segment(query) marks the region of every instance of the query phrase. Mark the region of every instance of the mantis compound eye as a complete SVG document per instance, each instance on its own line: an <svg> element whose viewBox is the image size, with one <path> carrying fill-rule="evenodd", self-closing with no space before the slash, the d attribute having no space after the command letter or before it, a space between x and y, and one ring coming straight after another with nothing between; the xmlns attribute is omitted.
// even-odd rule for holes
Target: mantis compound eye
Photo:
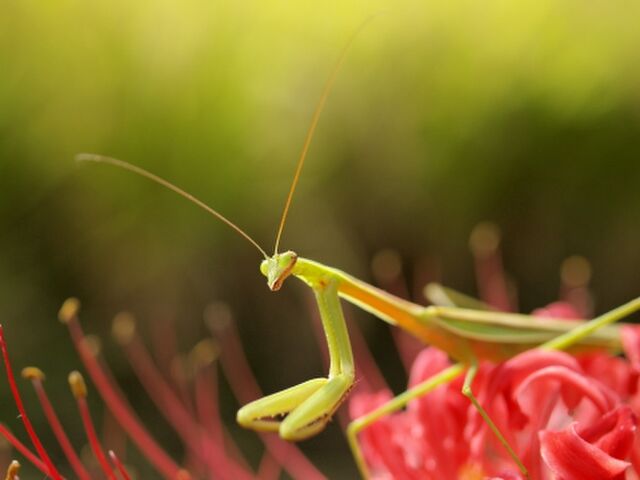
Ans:
<svg viewBox="0 0 640 480"><path fill-rule="evenodd" d="M269 266L269 259L266 259L262 261L260 265L260 272L266 277L268 276Z"/></svg>

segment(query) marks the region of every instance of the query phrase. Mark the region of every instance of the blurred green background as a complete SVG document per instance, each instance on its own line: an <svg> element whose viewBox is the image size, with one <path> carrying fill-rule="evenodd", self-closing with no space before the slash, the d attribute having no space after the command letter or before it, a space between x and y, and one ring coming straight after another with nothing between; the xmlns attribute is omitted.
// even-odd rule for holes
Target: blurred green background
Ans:
<svg viewBox="0 0 640 480"><path fill-rule="evenodd" d="M105 354L134 403L164 445L179 457L180 445L138 386L118 349L109 340L110 319L122 308L136 312L149 339L157 322L175 321L180 348L185 351L207 334L201 314L209 301L224 300L234 310L249 358L265 391L274 391L321 373L321 360L311 331L305 286L292 281L277 295L270 294L258 270L259 254L233 232L176 196L132 174L101 166L77 166L72 159L77 152L101 153L130 161L173 181L233 219L269 251L303 138L324 82L351 33L371 13L383 11L356 39L322 115L281 246L371 281L370 260L382 248L397 249L409 273L425 257L435 264L441 281L469 293L476 292L467 235L478 222L489 219L501 226L506 267L516 280L525 312L557 298L559 264L568 254L582 254L592 262L596 311L603 311L640 293L640 29L640 4L629 2L536 1L452 2L325 2L115 1L107 2L4 0L0 16L0 307L16 368L35 363L46 368L49 389L78 446L84 442L65 374L79 364L64 328L54 319L60 303L71 294L82 299L84 326L105 339ZM330 478L350 478L355 471L336 425L302 447ZM405 382L385 326L354 312L396 390ZM235 406L223 381L223 416L254 463L260 446L252 434L239 433L233 425ZM0 419L21 433L4 379L0 385ZM26 384L21 383L37 424L43 419ZM92 393L93 413L99 419L102 405ZM53 443L46 427L39 427L47 443ZM138 463L147 479L155 476Z"/></svg>

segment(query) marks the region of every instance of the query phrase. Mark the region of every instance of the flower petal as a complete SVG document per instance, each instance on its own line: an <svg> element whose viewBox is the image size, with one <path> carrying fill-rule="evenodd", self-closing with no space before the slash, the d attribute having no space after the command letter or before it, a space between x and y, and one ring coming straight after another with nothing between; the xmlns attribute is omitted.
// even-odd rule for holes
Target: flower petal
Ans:
<svg viewBox="0 0 640 480"><path fill-rule="evenodd" d="M409 388L430 378L446 368L451 364L446 354L442 351L431 346L420 351L413 363L410 374L409 382Z"/></svg>
<svg viewBox="0 0 640 480"><path fill-rule="evenodd" d="M384 418L362 431L360 435L360 443L365 460L371 470L375 473L380 470L384 471L389 470L385 467L389 460L388 456L390 451L389 442L391 437L390 432L391 424L388 418ZM379 392L373 393L358 392L353 394L349 402L349 413L351 418L355 419L367 414L385 403L393 397L391 391L385 389ZM403 464L402 456L398 456L398 461L393 463Z"/></svg>
<svg viewBox="0 0 640 480"><path fill-rule="evenodd" d="M532 312L532 316L540 317L562 319L580 319L581 315L580 314L573 305L567 302L559 301L549 304L544 307L536 309Z"/></svg>
<svg viewBox="0 0 640 480"><path fill-rule="evenodd" d="M349 403L349 415L351 419L357 419L369 413L389 401L393 396L392 391L385 389L375 393L363 392L354 393L351 397Z"/></svg>
<svg viewBox="0 0 640 480"><path fill-rule="evenodd" d="M636 417L629 406L623 405L609 412L602 417L600 421L590 425L580 426L577 430L580 436L587 442L593 443L613 457L620 459L627 457L634 443L636 430Z"/></svg>
<svg viewBox="0 0 640 480"><path fill-rule="evenodd" d="M550 366L537 371L529 376L518 388L516 392L516 396L520 396L522 392L538 382L547 380L560 381L563 400L569 409L573 409L580 401L585 396L590 399L595 406L603 413L607 411L613 406L614 402L613 395L602 385L598 382L565 367L559 366Z"/></svg>
<svg viewBox="0 0 640 480"><path fill-rule="evenodd" d="M578 422L574 422L565 429L560 431L543 431L539 433L542 457L547 465L560 479L569 480L573 479L590 480L622 480L626 469L630 466L629 462L619 459L628 456L632 446L635 433L636 423L635 417L627 406L622 406L606 414L597 422L586 427L579 426Z"/></svg>
<svg viewBox="0 0 640 480"><path fill-rule="evenodd" d="M487 480L522 480L523 478L522 474L515 472L504 472L490 478Z"/></svg>
<svg viewBox="0 0 640 480"><path fill-rule="evenodd" d="M621 333L621 337L625 353L635 371L640 371L640 325L626 325L622 327Z"/></svg>

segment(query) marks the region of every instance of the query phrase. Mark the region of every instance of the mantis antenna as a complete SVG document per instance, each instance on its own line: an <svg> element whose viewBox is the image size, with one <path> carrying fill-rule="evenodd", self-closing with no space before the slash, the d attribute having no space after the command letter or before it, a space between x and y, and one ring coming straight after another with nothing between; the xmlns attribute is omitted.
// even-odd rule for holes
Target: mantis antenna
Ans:
<svg viewBox="0 0 640 480"><path fill-rule="evenodd" d="M267 259L268 256L263 248L251 237L239 227L224 216L194 196L190 194L166 180L142 168L121 160L105 156L94 154L81 153L75 156L76 162L91 162L108 164L120 168L127 170L144 177L169 189L180 195L209 213L226 224L247 240Z"/></svg>
<svg viewBox="0 0 640 480"><path fill-rule="evenodd" d="M323 109L329 94L335 82L337 74L341 67L352 44L360 32L376 15L372 15L364 20L352 35L340 54L325 84L318 102L312 117L311 123L306 135L301 153L298 160L297 165L280 221L275 241L274 254L277 254L280 242L292 200L309 148L312 139L319 120L320 115Z"/></svg>

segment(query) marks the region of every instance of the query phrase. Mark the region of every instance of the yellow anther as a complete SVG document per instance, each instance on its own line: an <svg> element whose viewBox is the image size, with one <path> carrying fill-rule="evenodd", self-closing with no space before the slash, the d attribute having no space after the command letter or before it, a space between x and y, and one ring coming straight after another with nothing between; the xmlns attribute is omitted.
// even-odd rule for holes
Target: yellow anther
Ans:
<svg viewBox="0 0 640 480"><path fill-rule="evenodd" d="M80 307L80 302L76 297L71 297L66 300L63 304L59 311L58 316L59 320L63 323L69 323L73 318L77 317Z"/></svg>
<svg viewBox="0 0 640 480"><path fill-rule="evenodd" d="M564 284L572 288L584 286L590 281L591 275L591 266L588 260L584 257L577 255L569 257L562 262L561 269L561 279Z"/></svg>
<svg viewBox="0 0 640 480"><path fill-rule="evenodd" d="M482 468L477 465L473 464L467 464L460 469L459 476L460 480L481 480L487 477L485 473Z"/></svg>
<svg viewBox="0 0 640 480"><path fill-rule="evenodd" d="M68 377L68 381L73 395L77 398L87 398L87 389L86 384L82 375L77 371L72 371Z"/></svg>
<svg viewBox="0 0 640 480"><path fill-rule="evenodd" d="M45 379L45 375L42 370L37 367L31 366L23 368L21 373L23 378L30 380L39 380L41 381Z"/></svg>
<svg viewBox="0 0 640 480"><path fill-rule="evenodd" d="M232 321L232 315L231 310L227 304L223 302L213 302L206 307L204 313L205 323L212 331L217 332L224 331Z"/></svg>
<svg viewBox="0 0 640 480"><path fill-rule="evenodd" d="M122 345L125 345L131 342L135 335L136 327L135 317L131 314L127 312L121 312L114 317L112 325L112 334L116 341Z"/></svg>
<svg viewBox="0 0 640 480"><path fill-rule="evenodd" d="M18 476L21 465L20 464L17 460L13 460L10 464L7 469L7 474L6 472L5 480L18 480Z"/></svg>
<svg viewBox="0 0 640 480"><path fill-rule="evenodd" d="M191 474L187 471L182 469L180 470L179 470L176 476L176 480L190 480L192 479Z"/></svg>
<svg viewBox="0 0 640 480"><path fill-rule="evenodd" d="M494 224L490 222L482 222L475 226L471 233L469 240L469 246L473 254L478 257L483 258L495 253L500 243L501 236L499 228Z"/></svg>
<svg viewBox="0 0 640 480"><path fill-rule="evenodd" d="M396 279L401 275L402 269L402 262L400 256L397 251L390 249L383 249L376 253L373 258L371 264L371 269L376 280L382 283L390 282Z"/></svg>
<svg viewBox="0 0 640 480"><path fill-rule="evenodd" d="M203 339L193 347L189 355L191 363L195 369L206 367L212 363L218 358L220 351L218 344L211 339Z"/></svg>

